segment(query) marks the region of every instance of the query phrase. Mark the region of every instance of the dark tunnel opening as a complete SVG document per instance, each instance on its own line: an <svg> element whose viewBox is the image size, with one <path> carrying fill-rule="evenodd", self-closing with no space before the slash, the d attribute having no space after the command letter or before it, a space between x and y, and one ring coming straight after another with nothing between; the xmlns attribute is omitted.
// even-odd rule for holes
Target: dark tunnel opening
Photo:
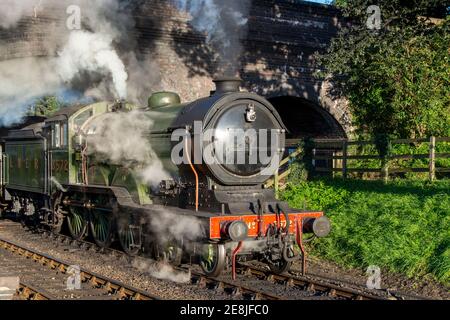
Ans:
<svg viewBox="0 0 450 320"><path fill-rule="evenodd" d="M289 131L285 137L289 140L296 140L308 138L346 138L346 134L343 128L335 118L327 111L316 104L303 98L288 96L268 98L279 113L284 123Z"/></svg>

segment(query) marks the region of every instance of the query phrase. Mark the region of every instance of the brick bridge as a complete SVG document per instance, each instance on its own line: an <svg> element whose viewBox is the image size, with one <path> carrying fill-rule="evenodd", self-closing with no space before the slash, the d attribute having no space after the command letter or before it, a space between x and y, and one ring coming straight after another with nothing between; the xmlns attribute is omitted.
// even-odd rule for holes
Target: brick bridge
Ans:
<svg viewBox="0 0 450 320"><path fill-rule="evenodd" d="M331 85L327 82L319 81L313 77L312 55L327 48L331 39L341 25L338 11L334 7L295 0L254 0L250 12L248 36L242 40L244 47L241 71L247 89L266 96L280 112L291 133L291 139L307 136L320 137L343 137L351 131L350 118L347 104L343 99L333 98L330 93ZM211 49L205 44L205 35L196 32L190 24L187 14L179 12L168 1L158 0L141 0L140 4L134 12L135 24L133 28L137 40L136 43L138 54L151 56L152 60L158 67L159 79L171 90L176 90L186 100L208 95L213 86L211 82L214 72ZM56 50L46 42L46 34L51 31L60 30L61 38L66 31L64 19L57 19L66 8L51 8L22 19L16 29L0 30L0 60L18 59L28 57L55 55Z"/></svg>

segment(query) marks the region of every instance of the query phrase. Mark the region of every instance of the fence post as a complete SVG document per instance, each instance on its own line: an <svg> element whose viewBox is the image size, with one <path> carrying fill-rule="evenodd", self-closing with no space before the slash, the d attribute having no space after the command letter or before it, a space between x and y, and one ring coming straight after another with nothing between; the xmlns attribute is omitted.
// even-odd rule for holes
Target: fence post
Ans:
<svg viewBox="0 0 450 320"><path fill-rule="evenodd" d="M383 160L384 164L382 169L383 173L383 177L384 183L387 183L389 179L389 173L388 164L388 160L386 159Z"/></svg>
<svg viewBox="0 0 450 320"><path fill-rule="evenodd" d="M436 180L435 179L435 153L436 141L436 137L432 136L430 137L429 148L429 179L432 181Z"/></svg>
<svg viewBox="0 0 450 320"><path fill-rule="evenodd" d="M347 178L347 149L348 143L347 145L347 140L344 140L343 143L343 153L342 166L342 170L343 178Z"/></svg>
<svg viewBox="0 0 450 320"><path fill-rule="evenodd" d="M316 150L315 145L314 143L314 148L312 149L311 156L312 154L310 175L312 178L315 174L316 164L315 155L316 157ZM308 177L309 179L309 174Z"/></svg>
<svg viewBox="0 0 450 320"><path fill-rule="evenodd" d="M279 183L279 168L277 168L275 172L274 179L274 187L275 195L278 199Z"/></svg>
<svg viewBox="0 0 450 320"><path fill-rule="evenodd" d="M332 155L331 167L332 169L332 178L335 178L336 175L334 170L337 166L337 162L335 158L334 157L336 156L336 152L334 151L333 150Z"/></svg>

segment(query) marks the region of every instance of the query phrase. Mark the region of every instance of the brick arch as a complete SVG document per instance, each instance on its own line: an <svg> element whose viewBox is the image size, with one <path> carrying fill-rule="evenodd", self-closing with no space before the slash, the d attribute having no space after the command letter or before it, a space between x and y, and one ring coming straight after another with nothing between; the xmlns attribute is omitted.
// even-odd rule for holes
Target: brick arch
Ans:
<svg viewBox="0 0 450 320"><path fill-rule="evenodd" d="M315 138L343 138L347 137L346 131L336 118L329 112L317 104L309 100L294 96L276 96L268 99L273 105L279 113L289 132L287 136L288 139Z"/></svg>
<svg viewBox="0 0 450 320"><path fill-rule="evenodd" d="M241 70L241 76L246 82L245 88L266 97L294 97L285 104L292 106L289 111L293 117L297 115L316 120L314 125L303 125L310 130L309 134L340 133L339 123L348 135L352 135L351 115L348 102L336 95L330 82L316 79L313 75L316 67L314 63L314 53L325 51L338 30L347 24L336 7L295 0L259 0L252 2L248 27L248 35L242 40L243 50ZM148 74L158 78L151 90L168 90L178 92L184 101L191 101L207 95L214 87L211 81L214 74L214 54L205 43L205 35L196 31L189 22L189 18L186 13L175 11L171 0L140 0L132 11L135 22L129 31L129 38L136 40L120 48L126 51L130 49L128 45L136 46L131 49L148 62ZM24 17L16 27L9 29L0 29L0 61L30 57L54 57L64 44L68 35L68 31L65 24L67 0L52 8L45 7L36 15ZM317 123L317 119L324 121L323 126Z"/></svg>

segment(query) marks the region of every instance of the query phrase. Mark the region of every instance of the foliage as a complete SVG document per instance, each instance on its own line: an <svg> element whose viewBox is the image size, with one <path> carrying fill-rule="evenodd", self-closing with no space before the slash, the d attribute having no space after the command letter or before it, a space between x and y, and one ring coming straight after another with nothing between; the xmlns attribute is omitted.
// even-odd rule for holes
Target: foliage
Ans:
<svg viewBox="0 0 450 320"><path fill-rule="evenodd" d="M339 36L334 39L328 52L322 55L317 55L317 64L322 71L317 74L322 77L332 74L332 79L336 84L336 93L345 96L349 99L355 123L361 133L366 132L373 136L381 134L388 134L400 137L421 137L429 135L446 136L450 135L450 62L450 18L437 25L422 17L433 15L445 16L445 2L436 0L390 1L352 0L354 1L337 1L344 13L351 21L351 25L341 30ZM379 4L381 11L381 30L370 30L366 25L369 15L366 11L369 5Z"/></svg>
<svg viewBox="0 0 450 320"><path fill-rule="evenodd" d="M311 175L313 169L312 160L312 151L314 147L314 142L310 139L306 139L301 141L297 147L302 149L300 156L293 159L289 164L290 173L289 174L289 179L291 183L299 183L308 180Z"/></svg>
<svg viewBox="0 0 450 320"><path fill-rule="evenodd" d="M58 100L58 98L54 96L46 96L36 101L34 105L30 107L30 109L28 113L28 115L44 116L51 116L56 112L62 107L63 107L62 102Z"/></svg>
<svg viewBox="0 0 450 320"><path fill-rule="evenodd" d="M329 237L314 242L312 249L314 253L346 266L366 268L370 265L377 265L388 270L403 273L411 277L420 277L427 274L445 284L450 286L450 179L433 182L403 180L393 181L386 185L379 181L345 180L335 179L333 180L317 180L288 185L282 196L293 207L315 210L324 210L332 222L332 231Z"/></svg>

